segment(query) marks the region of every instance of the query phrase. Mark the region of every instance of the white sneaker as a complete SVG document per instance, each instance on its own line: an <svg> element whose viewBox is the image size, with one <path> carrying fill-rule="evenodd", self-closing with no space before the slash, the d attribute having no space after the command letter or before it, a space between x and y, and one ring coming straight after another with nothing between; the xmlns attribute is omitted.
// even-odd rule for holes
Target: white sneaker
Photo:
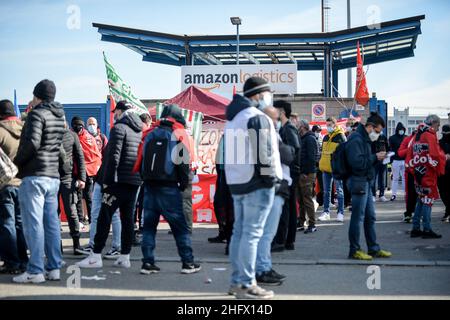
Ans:
<svg viewBox="0 0 450 320"><path fill-rule="evenodd" d="M376 202L376 198L377 197L373 196L373 202Z"/></svg>
<svg viewBox="0 0 450 320"><path fill-rule="evenodd" d="M321 221L329 221L330 219L330 214L326 212L323 212L321 216L319 216L318 220Z"/></svg>
<svg viewBox="0 0 450 320"><path fill-rule="evenodd" d="M130 258L129 254L127 255L120 255L118 259L114 262L114 266L116 267L125 268L129 268L131 267Z"/></svg>
<svg viewBox="0 0 450 320"><path fill-rule="evenodd" d="M337 216L337 221L340 222L344 222L344 215L340 213L338 213Z"/></svg>
<svg viewBox="0 0 450 320"><path fill-rule="evenodd" d="M379 201L384 202L388 202L389 200L384 196L383 196L379 198Z"/></svg>
<svg viewBox="0 0 450 320"><path fill-rule="evenodd" d="M16 283L23 283L21 284L30 283L35 283L33 284L43 283L45 282L45 278L43 274L42 273L38 274L30 274L26 272L18 276L14 277L12 281Z"/></svg>
<svg viewBox="0 0 450 320"><path fill-rule="evenodd" d="M101 254L96 254L92 253L92 254L88 256L88 257L81 261L75 264L81 268L102 268L103 266Z"/></svg>
<svg viewBox="0 0 450 320"><path fill-rule="evenodd" d="M60 281L60 270L58 269L54 269L56 270L47 271L45 275L45 277L47 280L54 281Z"/></svg>

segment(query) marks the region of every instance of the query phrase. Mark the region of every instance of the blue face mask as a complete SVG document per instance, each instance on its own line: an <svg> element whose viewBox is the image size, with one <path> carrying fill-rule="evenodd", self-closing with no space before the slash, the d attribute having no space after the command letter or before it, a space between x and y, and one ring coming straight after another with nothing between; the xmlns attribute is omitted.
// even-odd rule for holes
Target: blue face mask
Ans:
<svg viewBox="0 0 450 320"><path fill-rule="evenodd" d="M334 128L332 127L327 127L327 129L328 133L332 133L334 130Z"/></svg>

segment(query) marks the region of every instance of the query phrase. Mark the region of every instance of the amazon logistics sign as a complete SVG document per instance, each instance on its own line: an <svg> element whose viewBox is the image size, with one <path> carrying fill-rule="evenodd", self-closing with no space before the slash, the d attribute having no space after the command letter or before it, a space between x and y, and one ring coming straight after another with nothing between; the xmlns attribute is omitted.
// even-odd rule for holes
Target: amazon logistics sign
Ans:
<svg viewBox="0 0 450 320"><path fill-rule="evenodd" d="M230 99L232 98L234 88L236 88L236 93L242 94L243 86L246 80L253 76L258 76L267 80L270 84L275 94L295 94L297 91L297 64L272 64L270 65L231 65L185 66L182 67L181 86L182 91L193 85L220 95Z"/></svg>

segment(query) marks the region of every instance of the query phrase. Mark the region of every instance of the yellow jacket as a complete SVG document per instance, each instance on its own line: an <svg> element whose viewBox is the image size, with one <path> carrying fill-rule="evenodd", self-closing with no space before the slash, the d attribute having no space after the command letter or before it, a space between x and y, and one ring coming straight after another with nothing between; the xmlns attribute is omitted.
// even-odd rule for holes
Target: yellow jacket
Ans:
<svg viewBox="0 0 450 320"><path fill-rule="evenodd" d="M331 163L331 159L332 155L335 151L339 144L346 141L345 133L340 127L336 127L336 129L332 133L325 136L323 140L322 149L322 153L319 164L319 169L323 172L332 173Z"/></svg>

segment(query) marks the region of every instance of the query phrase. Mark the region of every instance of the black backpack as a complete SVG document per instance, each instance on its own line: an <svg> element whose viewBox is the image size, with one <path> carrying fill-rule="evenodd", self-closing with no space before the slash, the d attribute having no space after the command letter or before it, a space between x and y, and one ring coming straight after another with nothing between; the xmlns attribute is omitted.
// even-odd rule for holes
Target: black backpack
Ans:
<svg viewBox="0 0 450 320"><path fill-rule="evenodd" d="M141 175L144 181L151 180L173 180L174 177L175 165L171 158L174 150L177 146L177 141L172 140L172 131L160 128L156 128L147 136L145 140L142 165L141 170Z"/></svg>
<svg viewBox="0 0 450 320"><path fill-rule="evenodd" d="M347 142L344 142L339 144L332 156L331 163L332 173L334 178L338 180L343 180L347 179L350 175L351 172L348 163L346 155L346 150Z"/></svg>

